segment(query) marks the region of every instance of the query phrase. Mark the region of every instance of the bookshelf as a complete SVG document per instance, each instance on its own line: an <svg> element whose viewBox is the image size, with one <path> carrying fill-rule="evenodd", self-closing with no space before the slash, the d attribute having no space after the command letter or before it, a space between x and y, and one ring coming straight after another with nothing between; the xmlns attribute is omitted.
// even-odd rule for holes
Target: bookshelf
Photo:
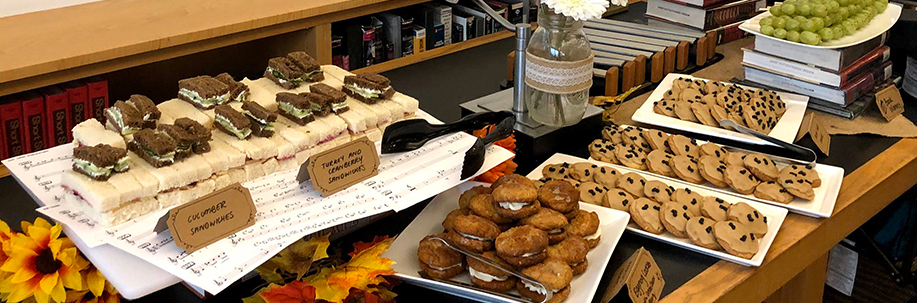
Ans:
<svg viewBox="0 0 917 303"><path fill-rule="evenodd" d="M515 34L507 30L504 30L499 32L490 34L464 41L447 45L441 47L404 57L391 60L352 71L355 73L379 73L406 66L457 52L496 41L515 36Z"/></svg>

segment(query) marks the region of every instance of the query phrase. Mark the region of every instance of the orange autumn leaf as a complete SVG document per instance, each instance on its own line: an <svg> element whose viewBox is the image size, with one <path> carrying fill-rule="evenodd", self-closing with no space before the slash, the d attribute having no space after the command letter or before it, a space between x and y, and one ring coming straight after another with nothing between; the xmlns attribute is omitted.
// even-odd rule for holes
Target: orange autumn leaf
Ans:
<svg viewBox="0 0 917 303"><path fill-rule="evenodd" d="M377 234L372 241L368 243L360 241L353 243L354 251L348 254L351 258L358 253L363 251L367 249L384 240L388 239L388 235L378 236Z"/></svg>
<svg viewBox="0 0 917 303"><path fill-rule="evenodd" d="M501 176L514 173L517 166L518 166L514 161L514 156L506 161L483 173L473 180L488 183L493 183ZM509 137L494 142L493 144L504 148L511 152L515 153L516 143L514 135L510 135ZM489 126L482 129L473 131L473 135L477 137L484 137L493 130L495 126Z"/></svg>
<svg viewBox="0 0 917 303"><path fill-rule="evenodd" d="M382 275L391 275L395 273L391 267L395 262L380 256L390 247L394 239L390 237L354 255L350 261L342 266L334 269L326 268L314 276L308 279L308 283L315 287L316 299L332 302L340 302L350 294L351 288L367 291L370 285L375 285L386 282Z"/></svg>
<svg viewBox="0 0 917 303"><path fill-rule="evenodd" d="M281 286L272 283L265 291L259 293L260 297L267 303L314 303L316 300L316 289L312 286L304 282L298 281L293 281L285 285Z"/></svg>

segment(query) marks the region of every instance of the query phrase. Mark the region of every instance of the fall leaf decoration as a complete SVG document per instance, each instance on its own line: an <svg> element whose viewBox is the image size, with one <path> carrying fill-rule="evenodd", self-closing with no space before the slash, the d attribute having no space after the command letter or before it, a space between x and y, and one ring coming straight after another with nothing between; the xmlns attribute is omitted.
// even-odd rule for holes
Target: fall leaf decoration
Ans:
<svg viewBox="0 0 917 303"><path fill-rule="evenodd" d="M514 161L514 156L482 174L473 180L488 183L492 183L501 176L514 173L518 165ZM510 135L509 137L495 142L493 144L504 148L514 153L516 148L514 135ZM492 131L496 127L492 125L493 126L488 126L480 130L473 131L473 136L482 138Z"/></svg>
<svg viewBox="0 0 917 303"><path fill-rule="evenodd" d="M327 235L320 237L313 237L307 241L302 239L295 242L289 246L260 266L255 270L269 283L282 283L284 279L280 271L291 273L296 275L294 279L299 280L310 271L313 261L319 260L328 257L327 250L330 243Z"/></svg>
<svg viewBox="0 0 917 303"><path fill-rule="evenodd" d="M388 239L388 235L378 236L377 234L372 241L368 243L360 241L353 243L354 251L348 254L351 257L353 257L357 254L387 239Z"/></svg>
<svg viewBox="0 0 917 303"><path fill-rule="evenodd" d="M383 276L395 274L391 266L395 261L380 257L391 245L394 239L390 239L386 236L377 237L370 243L359 242L354 244L355 250L350 261L338 267L324 267L317 274L282 285L283 279L279 278L280 282L272 283L258 291L255 295L243 299L243 303L298 303L343 302L385 303L392 302L396 294L387 289L390 284ZM329 245L327 237L303 241L295 247L291 245L288 249L296 252L297 258L306 259L307 252L312 251L313 262L318 257L328 257L324 253ZM264 271L269 271L280 276L277 270L289 272L288 268L281 264L289 264L290 255L283 256L279 254L272 259L275 263L269 268L259 267L259 272L265 277ZM320 249L323 255L317 255Z"/></svg>
<svg viewBox="0 0 917 303"><path fill-rule="evenodd" d="M381 258L381 254L389 248L394 239L386 239L354 255L349 262L338 268L325 268L318 274L308 279L309 283L316 287L317 299L333 302L340 302L349 295L350 289L370 290L369 285L377 285L386 282L382 275L391 275L395 273L391 266L395 262L385 258Z"/></svg>

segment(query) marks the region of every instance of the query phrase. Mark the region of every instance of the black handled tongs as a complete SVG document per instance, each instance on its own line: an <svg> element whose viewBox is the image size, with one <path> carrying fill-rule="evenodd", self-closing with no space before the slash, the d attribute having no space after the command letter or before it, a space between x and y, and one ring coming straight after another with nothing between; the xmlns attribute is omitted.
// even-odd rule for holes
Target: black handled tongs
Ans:
<svg viewBox="0 0 917 303"><path fill-rule="evenodd" d="M514 117L513 114L507 111L499 112L486 112L469 115L457 121L448 124L434 125L423 119L414 119L401 121L394 123L386 128L381 143L381 153L384 154L406 152L418 149L430 140L453 133L461 131L467 131L480 129L486 126L499 123L507 118Z"/></svg>
<svg viewBox="0 0 917 303"><path fill-rule="evenodd" d="M764 140L788 151L794 155L790 157L779 157L787 161L805 164L815 164L817 158L817 154L813 150L799 145L788 143L743 126L739 125L733 121L728 119L724 119L720 121L721 126L733 128L739 132L745 134Z"/></svg>

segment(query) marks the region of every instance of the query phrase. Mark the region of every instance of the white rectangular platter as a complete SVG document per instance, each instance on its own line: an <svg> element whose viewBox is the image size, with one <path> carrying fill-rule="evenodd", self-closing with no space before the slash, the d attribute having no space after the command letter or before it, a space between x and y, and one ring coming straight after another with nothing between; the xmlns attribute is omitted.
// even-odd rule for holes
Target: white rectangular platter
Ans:
<svg viewBox="0 0 917 303"><path fill-rule="evenodd" d="M810 45L802 43L789 41L762 34L760 31L760 20L764 18L772 15L768 10L740 24L739 28L744 31L753 34L758 38L771 39L781 41L790 44L794 44L815 49L819 48L832 49L853 46L878 36L886 32L896 23L900 16L902 10L901 6L890 2L885 11L875 16L867 25L850 35L835 40L824 42L818 45Z"/></svg>
<svg viewBox="0 0 917 303"><path fill-rule="evenodd" d="M633 172L639 174L648 181L655 180L661 181L676 188L688 188L704 196L713 195L731 203L744 202L755 208L762 214L768 218L768 230L765 236L759 242L759 251L750 259L746 259L732 255L724 251L712 250L695 245L690 239L676 237L667 231L657 235L645 231L634 223L628 224L627 231L679 247L746 266L760 266L788 212L786 209L740 197L723 195L706 187L693 184L682 181L665 178L646 172L634 170L624 167L598 161L584 159L564 154L556 153L526 176L531 179L540 179L542 175L542 170L546 165L566 162L570 163L585 162L590 162L600 166L609 166L621 172Z"/></svg>
<svg viewBox="0 0 917 303"><path fill-rule="evenodd" d="M662 100L665 92L671 89L674 80L680 77L691 79L710 80L693 77L689 75L671 73L666 76L640 108L633 114L632 119L637 122L683 131L738 141L750 144L769 145L773 144L763 140L734 131L679 119L655 113L653 109L655 101ZM796 135L807 107L808 97L789 93L779 92L777 93L786 104L786 111L769 135L782 141L792 143ZM738 85L743 88L757 90L757 88Z"/></svg>
<svg viewBox="0 0 917 303"><path fill-rule="evenodd" d="M504 302L508 303L529 302L520 298L516 300L506 297L493 294L471 287L464 287L423 278L419 276L420 267L417 255L418 242L426 236L443 232L442 223L448 213L458 207L458 199L462 192L474 186L484 184L476 182L466 182L440 194L432 200L408 227L400 234L387 252L382 255L396 262L393 269L397 272L396 276L405 282L438 291L481 302ZM621 237L630 217L628 213L584 203L580 203L582 209L597 213L601 223L601 239L597 247L587 254L588 268L584 273L573 278L570 295L565 302L591 302L597 291L598 286L613 251ZM453 281L471 284L467 271L453 278ZM518 296L514 290L511 294Z"/></svg>
<svg viewBox="0 0 917 303"><path fill-rule="evenodd" d="M845 170L840 167L823 164L817 164L813 166L822 181L821 186L814 188L815 196L813 200L806 200L798 198L787 204L767 200L756 197L752 194L746 195L737 192L729 188L720 188L715 186L708 182L702 185L712 191L718 192L776 206L785 208L792 212L812 217L823 218L827 218L831 216L835 205L844 176ZM751 151L719 144L729 151L739 151L745 153L759 153ZM774 161L778 169L782 169L790 164L779 160ZM638 171L627 167L605 163L621 170ZM681 179L654 174L653 175L664 179L675 180ZM697 144L701 145L708 142L700 140L696 140ZM633 126L621 125L621 127L627 128ZM652 174L650 171L642 171L643 173Z"/></svg>

